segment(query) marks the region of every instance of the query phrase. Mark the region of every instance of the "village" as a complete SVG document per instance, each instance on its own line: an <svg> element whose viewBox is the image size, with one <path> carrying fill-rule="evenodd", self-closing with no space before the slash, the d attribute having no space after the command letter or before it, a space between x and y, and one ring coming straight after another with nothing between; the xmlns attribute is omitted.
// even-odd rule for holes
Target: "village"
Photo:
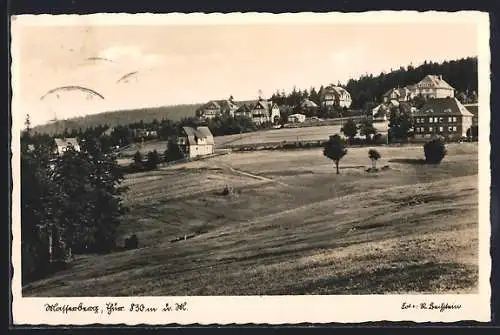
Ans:
<svg viewBox="0 0 500 335"><path fill-rule="evenodd" d="M477 161L478 119L477 93L459 92L439 74L428 74L412 85L392 88L364 109L351 109L352 97L345 87L329 85L321 89L317 95L301 98L295 106L283 105L260 96L255 101L211 100L196 109L193 117L180 123L141 123L133 128L128 140L109 141L112 135L124 131L124 127L98 128L98 137L45 136L45 145L27 144L27 154L39 155L44 146L50 147L50 168L57 175L67 170L69 165L78 167L71 178L91 172L90 184L98 174L100 164L116 165L108 186L121 184L119 194L126 211L116 208L120 224L104 229L104 233L115 232L115 239L101 243L108 246L104 254L93 238L67 243L64 232L37 225L47 249L50 273L29 279L22 289L29 295L61 295L184 294L188 295L261 294L334 294L346 291L364 293L405 292L413 290L474 292L478 267L472 260L476 256L477 238L468 239L477 232L477 165L463 163ZM234 120L248 124L251 130L217 134L217 124ZM59 179L62 187L75 196L74 205L68 204L70 211L86 202L65 179ZM166 124L171 131L161 138L160 124ZM402 259L398 250L404 244L409 258ZM129 272L127 279L115 279L114 274ZM27 269L36 267L34 260L24 262ZM398 269L414 269L410 274ZM371 259L382 260L377 266Z"/></svg>
<svg viewBox="0 0 500 335"><path fill-rule="evenodd" d="M253 146L261 147L270 147L285 143L287 137L292 137L300 131L289 130L285 136L279 136L288 128L297 128L341 125L336 132L346 140L347 135L340 130L348 120L352 120L358 126L365 121L374 126L371 135L379 134L379 140L370 144L389 144L388 136L391 113L406 110L413 123L409 128L408 142L421 142L436 136L444 137L448 141L452 142L477 140L478 112L477 100L460 102L455 95L455 89L443 79L441 75L428 75L416 84L389 90L379 98L381 102L370 110L349 110L352 100L345 88L332 85L326 86L319 96L319 105L305 97L297 106L281 106L270 100L260 97L254 101L237 102L231 97L226 100L213 100L206 103L196 110L194 114L201 123L224 116L248 118L256 126L269 125L266 130L268 138L277 138L266 143L232 140L226 141L215 141L213 135L207 126L192 127L184 126L176 141L186 159L212 155L216 152L217 142L226 153L228 149ZM148 144L144 139L153 141L150 147L163 153L168 148L165 142L163 148L156 142L159 133L153 129L136 129L134 136L140 140L139 145L132 145L122 149L123 152L131 152L131 147L147 153ZM57 152L62 153L68 144L79 150L78 138L55 138ZM300 139L304 142L310 141L317 142L315 135L323 130L310 129L311 134L300 135ZM329 112L336 111L337 117L324 119L317 116L320 109ZM114 130L110 128L104 134L109 134ZM421 102L418 107L415 101ZM328 134L322 139L327 140ZM119 146L115 149L120 150Z"/></svg>

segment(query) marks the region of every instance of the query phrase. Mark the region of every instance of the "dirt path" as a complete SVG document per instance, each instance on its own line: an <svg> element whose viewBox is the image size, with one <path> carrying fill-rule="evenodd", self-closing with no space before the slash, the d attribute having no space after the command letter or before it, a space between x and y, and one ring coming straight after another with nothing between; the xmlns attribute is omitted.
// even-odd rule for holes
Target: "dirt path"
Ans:
<svg viewBox="0 0 500 335"><path fill-rule="evenodd" d="M235 173L249 177L263 181L274 183L286 187L292 187L291 185L272 179L257 175L244 171L236 169L235 168L231 166L226 164L218 163L221 167L228 169L232 172Z"/></svg>

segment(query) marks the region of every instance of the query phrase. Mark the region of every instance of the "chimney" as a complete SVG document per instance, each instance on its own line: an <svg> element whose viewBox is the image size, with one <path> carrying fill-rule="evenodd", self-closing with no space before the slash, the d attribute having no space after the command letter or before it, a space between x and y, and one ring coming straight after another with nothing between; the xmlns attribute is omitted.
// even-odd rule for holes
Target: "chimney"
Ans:
<svg viewBox="0 0 500 335"><path fill-rule="evenodd" d="M439 79L442 80L443 80L442 77L442 75L439 75Z"/></svg>

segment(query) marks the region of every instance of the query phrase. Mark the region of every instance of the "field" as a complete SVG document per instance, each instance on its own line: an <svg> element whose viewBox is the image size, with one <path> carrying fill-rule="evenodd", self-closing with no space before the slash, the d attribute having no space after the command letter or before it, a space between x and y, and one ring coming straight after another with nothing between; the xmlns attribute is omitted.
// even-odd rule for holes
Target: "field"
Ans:
<svg viewBox="0 0 500 335"><path fill-rule="evenodd" d="M284 142L307 141L313 141L328 140L329 135L340 134L341 125L335 125L331 126L318 126L299 128L289 128L264 130L248 133L214 137L216 147L221 149L233 146L238 146L252 144L258 144ZM163 153L167 147L166 141L153 140L143 143L135 143L121 150L122 157L132 157L138 149L142 154L146 154L150 151L156 150L160 153ZM373 123L380 134L387 135L387 123Z"/></svg>
<svg viewBox="0 0 500 335"><path fill-rule="evenodd" d="M261 151L231 154L127 176L125 183L130 188L125 200L131 209L120 229L119 244L123 244L123 239L133 233L139 236L139 249L106 254L78 256L72 267L23 287L24 296L236 295L339 294L432 293L473 293L477 291L478 268L478 163L476 143L448 144L448 155L439 166L421 165L418 160L423 157L422 147L380 147L381 159L377 166L386 168L376 173L365 172L371 164L367 156L368 148L351 148L340 164L340 175L336 175L332 162L323 157L320 149L288 151ZM235 191L227 196L221 193L226 184Z"/></svg>

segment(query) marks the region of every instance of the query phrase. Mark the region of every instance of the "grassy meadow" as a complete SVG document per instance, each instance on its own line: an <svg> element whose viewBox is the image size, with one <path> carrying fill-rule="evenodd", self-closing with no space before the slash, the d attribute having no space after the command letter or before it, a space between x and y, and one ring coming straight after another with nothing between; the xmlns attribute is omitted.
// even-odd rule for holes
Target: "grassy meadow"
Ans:
<svg viewBox="0 0 500 335"><path fill-rule="evenodd" d="M134 232L139 237L139 248L105 255L78 256L72 267L25 286L22 294L26 296L105 296L343 294L430 293L473 293L477 292L478 264L478 143L448 144L448 154L439 166L421 165L418 160L423 158L423 147L378 147L382 157L377 167L388 167L376 173L367 173L366 169L371 166L367 148L350 148L340 164L340 175L336 175L333 163L323 156L321 149L285 151L261 151L238 153L167 167L154 171L127 175L124 184L130 188L124 199L130 209L120 229L119 245ZM221 193L225 185L233 186L234 192L228 195Z"/></svg>

